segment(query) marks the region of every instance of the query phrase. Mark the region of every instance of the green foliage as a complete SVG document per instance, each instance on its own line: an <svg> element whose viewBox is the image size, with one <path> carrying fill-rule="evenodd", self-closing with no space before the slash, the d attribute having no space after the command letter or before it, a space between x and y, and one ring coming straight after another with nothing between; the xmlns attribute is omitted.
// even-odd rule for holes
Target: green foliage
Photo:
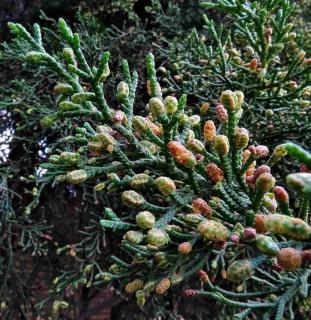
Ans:
<svg viewBox="0 0 311 320"><path fill-rule="evenodd" d="M187 297L210 297L226 307L226 312L236 319L246 319L251 314L268 320L273 313L274 319L294 318L293 300L296 295L308 296L311 229L309 224L310 154L296 145L283 144L276 147L268 160L264 161L270 152L265 145L249 145L249 132L238 126L244 109L244 94L240 91L223 90L219 100L220 104L215 110L217 121L208 120L209 116L203 107L200 114L188 115L186 94L179 97L168 96L157 81L154 58L151 53L146 56L148 107L149 116L144 117L135 113L138 81L138 73L131 72L126 59L121 64L122 75L116 89L115 99L107 99L106 84L109 78L109 51L104 52L96 63L90 64L83 53L79 36L61 18L58 25L60 37L66 42L62 56L50 55L40 41L38 27L32 34L18 24L10 24L10 30L30 46L24 55L25 61L35 66L43 66L58 77L60 82L55 87L58 94L56 100L57 110L41 118L41 125L57 132L60 125L70 126L69 134L62 133L64 151L57 149L41 167L46 170L41 174L41 181L93 187L96 193L103 195L106 207L104 217L97 216L81 224L80 230L91 234L80 242L68 244L58 248L56 252L61 255L69 250L69 255L76 257L77 267L61 272L54 282L55 288L50 294L55 311L67 306L65 288L82 286L98 288L110 282L127 293L135 295L138 306L142 309L151 296L164 296L174 285ZM288 153L304 163L304 172L287 176L288 184L297 190L295 198L299 208L290 205L288 195L283 187L275 186L276 181L271 172ZM110 229L123 235L119 246L124 254L111 255L112 264L107 272L101 260L99 238ZM268 63L276 54L262 44L255 51L261 55L262 63ZM226 68L226 60L220 59L220 67ZM97 245L83 247L89 240ZM210 69L217 74L221 69ZM108 196L114 204L109 206Z"/></svg>
<svg viewBox="0 0 311 320"><path fill-rule="evenodd" d="M204 17L204 30L195 30L185 38L179 36L170 46L170 52L164 51L164 56L170 55L170 67L173 71L163 77L163 83L169 90L186 93L193 97L195 103L216 101L222 91L227 89L243 90L247 103L244 110L243 123L248 124L252 132L256 132L256 140L270 145L286 139L294 139L308 147L307 143L310 138L310 92L310 50L304 51L310 38L310 32L302 31L293 13L295 8L291 1L255 1L251 3L239 0L229 1L202 1L202 6L207 9L207 13ZM216 12L224 15L222 23L212 20Z"/></svg>
<svg viewBox="0 0 311 320"><path fill-rule="evenodd" d="M57 77L45 64L37 68L25 62L24 55L33 48L22 37L18 37L4 47L2 52L0 102L1 108L8 111L1 120L1 129L11 150L4 149L1 173L4 178L1 189L5 190L1 206L11 213L2 216L3 230L8 230L11 235L2 242L4 257L2 261L2 274L8 274L0 289L6 296L5 317L15 318L14 305L25 305L25 312L30 298L36 301L41 293L34 298L29 287L22 285L24 279L30 282L35 278L36 270L27 269L22 275L11 270L17 270L22 257L33 255L32 262L47 264L39 255L45 255L52 267L46 280L50 285L51 277L60 276L55 282L61 293L50 290L48 299L38 305L37 312L44 315L38 308L54 300L53 309L65 311L66 303L73 305L73 298L63 298L63 288L78 287L87 281L83 270L89 259L98 262L91 279L98 271L106 281L110 275L99 270L107 269L106 260L109 248L120 248L115 244L110 246L102 226L106 226L109 235L117 236L131 230L130 225L136 231L147 224L134 216L137 210L130 213L120 202L120 188L137 188L145 181L142 193L151 203L162 204L161 195L154 195L156 187L154 180L163 170L158 168L150 180L150 172L136 174L134 178L119 178L113 173L103 182L99 180L93 191L93 180L84 182L82 187L61 185L68 167L61 168L57 179L52 175L41 175L41 169L37 170L39 183L31 175L41 161L51 154L49 160L53 165L69 156L65 154L60 157L61 150L73 152L73 159L80 145L92 149L90 156L104 152L98 141L89 141L82 124L77 130L78 118L64 119L51 129L41 127L39 123L43 117L52 113L78 107L82 100L93 97L92 93L72 95L71 101L61 101L56 98L61 90L71 90L69 85L62 83L53 90ZM123 13L123 2L119 4L114 1L94 6L91 0L79 7L88 12L79 16L75 27L81 38L81 44L85 58L90 66L97 66L101 56L100 48L110 50L110 69L115 70L126 57L130 64L138 67L139 78L134 105L135 114L141 114L132 118L135 130L148 130L149 123L143 117L146 99L143 58L153 45L161 66L170 57L170 68L160 67L157 72L164 96L171 93L188 93L187 113L193 127L198 120L191 112L198 113L194 106L203 102L200 113L201 117L215 117L213 108L222 90L237 88L217 76L221 73L219 65L201 60L201 48L212 49L212 57L219 63L219 46L209 32L202 32L203 12L215 20L216 35L226 41L226 35L221 33L218 21L224 19L225 27L229 31L228 46L224 47L224 54L234 47L240 50L245 47L243 37L238 36L233 20L219 10L207 11L199 6L199 1L154 1L146 8L148 21L143 25L132 10L135 1L129 1L130 11ZM288 90L284 82L280 85L281 91L272 100L257 101L261 95L267 98L271 96L269 89L251 90L242 89L245 93L244 114L240 121L252 130L251 137L258 142L274 145L288 137L304 143L308 148L310 107L301 111L299 100L309 100L308 95L283 101L279 99L283 89ZM175 286L164 298L157 296L147 298L148 314L166 318L179 317L172 313L168 301L177 305L178 312L189 318L211 317L204 300L196 299L195 306L196 313L191 313L194 304L193 300L180 295L181 286ZM269 63L271 71L275 66L285 71L295 56L294 48L301 48L309 54L310 50L308 13L309 3L299 2L290 18L297 36L294 43L288 43L280 53L281 63L276 60ZM303 173L289 175L290 193L295 201L286 202L278 201L278 211L287 214L296 214L306 220L309 208L307 179ZM57 60L62 61L64 40L54 31L55 21L44 17L43 24L53 27L43 27L42 41L46 50L53 53ZM116 89L120 76L113 73L105 81L105 98L111 106L118 106L126 97L127 85L125 80ZM257 78L246 73L244 69L233 64L232 57L227 62L228 68L234 72L227 77L233 82L237 79L247 88L249 82L258 85ZM160 140L146 132L146 139L141 142L144 148L157 155L162 155L161 130L152 125ZM195 131L197 136L187 146L192 153L202 152L204 157L217 163L217 158L198 138L202 134ZM163 228L171 223L176 213L175 208L157 216L156 228ZM121 25L126 14L132 15L134 27L119 29L113 26L106 27L97 19L91 18L94 14L105 22ZM235 206L222 184L216 184L211 196L220 195L231 205ZM170 96L164 104L169 116L176 112L175 97ZM235 313L234 308L219 306L218 316L232 318ZM179 184L183 179L173 177L178 189L189 204L192 195ZM126 149L126 139L120 147L131 160L136 159L136 150ZM151 58L149 55L149 76L154 84L149 88L157 92ZM85 173L68 175L71 182L78 182L85 179ZM278 178L290 172L278 164L274 169ZM99 122L86 117L91 126L85 126L92 134ZM92 281L82 288L84 295L92 296ZM306 192L301 202L295 198L294 190ZM290 170L296 170L296 163L289 156L285 162L290 164ZM238 145L245 145L245 133L241 130ZM199 218L188 214L186 223L195 223ZM275 203L270 194L264 198L265 205ZM184 200L174 194L174 202L184 206ZM51 240L44 241L52 235L59 247L50 246ZM199 30L187 39L187 35L194 25ZM252 225L253 215L247 212L247 226ZM306 77L307 73L293 79L300 87L300 80ZM74 264L71 260L77 256L86 262ZM295 314L303 313L301 302L298 309L294 303ZM119 316L125 317L127 306L119 310ZM219 200L213 197L208 203L217 206ZM144 294L140 290L136 299L143 302ZM230 181L230 161L225 176ZM77 214L64 216L63 212L72 212L72 207ZM102 206L114 208L102 214ZM215 177L221 177L225 173L216 170ZM247 317L247 310L240 313L237 317ZM230 220L228 211L221 210L222 214ZM224 117L216 111L217 117L222 123ZM268 142L266 127L268 121L270 131ZM269 161L269 165L278 160L278 155ZM111 161L115 154L100 161ZM262 127L260 131L253 127L254 123ZM19 238L16 234L22 237L22 245L18 246ZM187 125L187 119L183 115L182 123ZM126 254L119 257L128 262ZM86 159L82 157L81 171ZM120 119L124 116L119 113L115 116ZM209 112L207 101L212 103ZM209 199L210 189L204 198ZM49 117L47 123L57 118ZM296 123L291 120L299 115ZM260 193L256 206L260 205ZM302 297L296 294L294 301ZM123 168L116 163L115 169ZM294 106L290 115L289 106ZM261 6L270 5L262 1ZM192 159L186 164L191 167ZM206 69L196 69L204 65ZM249 204L241 202L245 208ZM38 38L38 25L35 29ZM191 279L197 281L195 274ZM10 248L10 240L14 248ZM55 257L56 249L59 256ZM170 52L166 49L169 44Z"/></svg>
<svg viewBox="0 0 311 320"><path fill-rule="evenodd" d="M66 244L72 242L75 235L79 233L79 238L76 250L83 251L86 243L90 256L94 252L92 248L97 248L96 255L102 255L100 261L105 261L106 250L102 251L107 242L102 229L97 233L100 208L114 202L113 198L108 199L103 195L95 194L88 188L70 188L60 187L54 196L49 196L50 179L41 179L40 184L35 182L33 174L39 177L42 169L38 169L38 163L46 158L47 154L67 143L71 138L64 139L73 129L71 122L65 122L59 126L57 132L40 126L40 119L56 110L55 94L52 89L55 84L55 75L44 65L35 70L32 65L26 64L24 54L32 48L23 38L17 38L7 43L3 43L0 54L1 74L0 93L1 125L1 174L6 180L4 200L1 204L1 211L10 210L10 215L2 215L3 230L10 230L9 240L3 242L2 274L7 274L1 285L1 292L7 305L4 314L9 318L15 318L28 311L29 306L42 297L41 292L31 292L32 288L23 286L23 280L32 282L40 268L35 262L46 265L46 260L38 259L38 247L44 246L52 241L42 242L43 237L53 235L60 246L64 245L68 256L74 252L66 248ZM142 26L119 29L113 25L108 28L97 19L85 14L80 14L76 26L83 43L83 51L87 60L92 64L97 64L100 58L99 48L108 48L112 55L111 63L115 68L122 62L121 50L123 55L129 57L129 63L143 59L154 38L153 34L146 31ZM42 14L41 20L43 27L42 43L54 53L55 57L62 57L62 41L54 29L56 22ZM88 240L83 242L76 223L72 226L72 216L64 218L63 225L59 225L60 216L65 212L77 211L76 206L80 204L77 198L83 203L85 218L88 222L96 217L96 225L91 224L83 234ZM46 276L48 280L63 264L63 257L55 258L54 250L50 251L43 250L54 269ZM116 99L112 89L117 81L113 75L108 78L106 95L110 100ZM19 273L21 261L26 257L29 261L29 268L25 269L23 274ZM141 81L137 87L141 95L145 93L145 81ZM48 232L37 232L35 221L40 221L39 225ZM30 237L25 237L21 229L26 228ZM140 109L144 103L135 103L135 108ZM17 309L15 305L25 305L24 309ZM32 294L36 294L36 298L31 302ZM66 239L58 234L69 235ZM78 268L75 272L83 277ZM39 27L34 26L38 36ZM62 86L55 90L65 90ZM68 197L74 198L68 202Z"/></svg>

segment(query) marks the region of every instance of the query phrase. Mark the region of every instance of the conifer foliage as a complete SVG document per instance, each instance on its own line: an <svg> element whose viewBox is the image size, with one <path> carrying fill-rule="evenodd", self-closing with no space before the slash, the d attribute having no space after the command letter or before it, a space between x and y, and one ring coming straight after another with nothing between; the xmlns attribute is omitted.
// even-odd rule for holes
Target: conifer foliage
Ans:
<svg viewBox="0 0 311 320"><path fill-rule="evenodd" d="M195 29L185 38L181 37L170 43L170 51L163 54L170 57L170 71L165 77L165 84L173 91L186 93L193 96L199 101L212 100L217 101L219 93L226 89L242 90L246 96L245 113L242 123L247 124L252 131L257 133L253 137L259 141L277 144L280 139L294 139L307 147L310 139L310 87L311 83L310 74L310 50L305 51L300 39L304 39L307 50L308 37L300 29L294 14L296 4L288 0L276 1L251 1L238 0L228 1L218 0L216 1L202 1L201 5L205 10L203 31ZM224 17L220 20L217 15ZM302 131L306 135L299 135Z"/></svg>
<svg viewBox="0 0 311 320"><path fill-rule="evenodd" d="M266 319L294 319L293 301L296 296L308 297L311 253L311 230L309 212L311 197L311 155L294 143L279 144L271 153L267 146L249 144L249 131L238 124L243 117L244 95L242 91L223 90L213 110L213 122L207 104L201 106L200 114L186 115L187 96L164 95L158 82L154 58L151 53L146 56L147 76L146 90L149 98L146 107L149 115L136 114L135 109L138 74L130 71L127 61L122 62L122 78L115 90L116 100L111 104L105 97L105 82L109 75L109 52L104 52L97 66L89 65L82 51L79 35L73 32L62 18L58 26L61 39L66 42L61 58L47 52L41 40L41 30L36 24L31 33L19 24L9 23L11 32L28 43L30 50L24 54L26 61L36 66L44 65L60 79L53 89L57 95L57 111L42 117L41 126L57 131L60 124L71 125L70 133L63 137L63 150L56 150L42 166L41 180L72 185L92 185L96 193L110 194L116 203L105 209L100 219L90 221L81 227L81 231L96 230L78 244L57 248L59 256L69 251L80 266L76 273L64 272L53 281L57 298L53 305L54 312L67 307L65 291L69 284L74 288L80 285L99 287L110 284L133 296L141 309L154 296L164 296L175 286L187 297L210 297L231 308L237 319L246 319L253 314ZM110 258L112 263L109 270L104 270L100 256L94 253L102 248L83 246L103 235L103 231L122 235L118 248ZM285 156L294 157L302 163L301 172L283 175L295 199L291 200L284 186L276 182L273 172ZM262 67L279 51L275 48L258 46ZM234 11L233 1L213 4L227 10ZM267 43L268 31L262 29L263 44ZM242 4L238 11L252 9Z"/></svg>

